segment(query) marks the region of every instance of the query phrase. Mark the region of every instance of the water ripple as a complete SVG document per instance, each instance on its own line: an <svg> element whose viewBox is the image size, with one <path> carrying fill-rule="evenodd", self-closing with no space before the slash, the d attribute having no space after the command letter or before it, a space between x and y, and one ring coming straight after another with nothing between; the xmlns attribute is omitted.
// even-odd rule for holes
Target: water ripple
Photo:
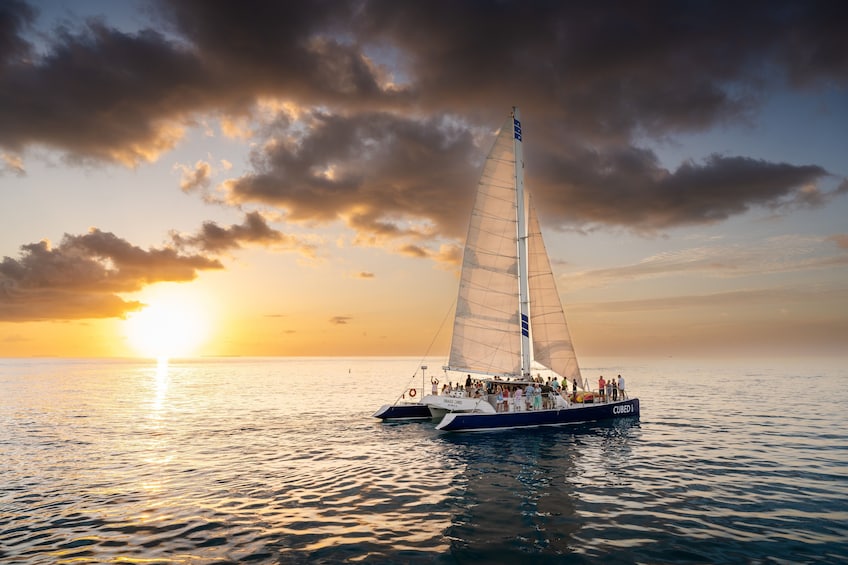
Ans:
<svg viewBox="0 0 848 565"><path fill-rule="evenodd" d="M374 422L369 415L397 391L408 387L409 360L226 360L172 365L165 374L148 365L113 362L4 362L0 374L0 561L25 564L111 562L198 563L469 563L473 562L604 563L839 563L848 559L848 476L845 465L848 437L837 410L823 410L820 403L801 398L787 411L787 402L802 381L838 406L848 405L842 372L806 374L757 368L745 378L767 382L769 393L758 399L728 398L716 403L715 390L734 387L743 371L727 369L709 372L657 366L621 368L643 400L642 419L556 429L453 435L436 433L433 423L387 425Z"/></svg>

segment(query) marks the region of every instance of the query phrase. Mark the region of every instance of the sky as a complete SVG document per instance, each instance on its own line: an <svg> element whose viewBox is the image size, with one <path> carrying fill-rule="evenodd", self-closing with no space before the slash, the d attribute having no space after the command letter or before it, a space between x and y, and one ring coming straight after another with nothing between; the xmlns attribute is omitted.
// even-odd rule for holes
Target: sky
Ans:
<svg viewBox="0 0 848 565"><path fill-rule="evenodd" d="M848 327L848 6L842 1L653 2L465 1L208 1L4 0L0 13L0 356L110 357L220 355L447 355L464 238L477 178L494 135L514 105L521 109L527 187L533 193L578 356L844 356Z"/></svg>

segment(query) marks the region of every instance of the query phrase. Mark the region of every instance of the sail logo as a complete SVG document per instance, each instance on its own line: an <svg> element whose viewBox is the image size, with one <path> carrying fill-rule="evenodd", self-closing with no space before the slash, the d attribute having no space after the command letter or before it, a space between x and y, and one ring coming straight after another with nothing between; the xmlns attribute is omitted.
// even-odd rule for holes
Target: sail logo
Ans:
<svg viewBox="0 0 848 565"><path fill-rule="evenodd" d="M525 314L521 314L521 323L522 335L526 337L529 337L529 323L528 318Z"/></svg>
<svg viewBox="0 0 848 565"><path fill-rule="evenodd" d="M613 414L627 414L633 412L634 410L632 405L623 405L619 406L613 406Z"/></svg>
<svg viewBox="0 0 848 565"><path fill-rule="evenodd" d="M514 136L516 140L521 141L522 141L521 126L521 125L519 121L514 119Z"/></svg>

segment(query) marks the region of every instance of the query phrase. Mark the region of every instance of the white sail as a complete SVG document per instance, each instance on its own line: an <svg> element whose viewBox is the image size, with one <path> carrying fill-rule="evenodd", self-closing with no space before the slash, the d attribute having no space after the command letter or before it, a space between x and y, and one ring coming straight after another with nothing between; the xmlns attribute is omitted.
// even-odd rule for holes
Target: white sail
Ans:
<svg viewBox="0 0 848 565"><path fill-rule="evenodd" d="M457 370L495 374L516 374L520 372L521 362L518 311L517 247L516 242L517 209L515 187L515 161L513 143L513 121L511 116L502 128L487 158L478 186L464 253L449 362L450 367Z"/></svg>
<svg viewBox="0 0 848 565"><path fill-rule="evenodd" d="M558 374L570 380L577 378L578 382L582 382L578 364L548 256L532 200L528 198L529 204L528 254L529 288L531 300L530 317L535 361L551 369Z"/></svg>
<svg viewBox="0 0 848 565"><path fill-rule="evenodd" d="M564 377L581 381L578 365L533 203L527 195L523 206L518 206L517 198L516 139L521 140L518 126L511 116L501 129L487 158L478 186L464 253L449 362L450 369L478 373L519 375L527 371L522 369L519 272L519 254L525 254L528 269L529 328L525 327L532 339L532 359ZM527 233L526 246L520 246L518 214L523 208L527 216Z"/></svg>
<svg viewBox="0 0 848 565"><path fill-rule="evenodd" d="M450 354L447 370L492 375L474 386L424 396L418 406L382 409L374 415L381 418L418 417L423 406L430 416L441 419L436 430L463 431L550 426L608 419L639 417L639 399L619 399L597 398L588 392L571 396L550 390L545 397L533 394L531 403L498 400L506 389L507 397L530 380L530 375L542 366L562 377L562 384L591 391L581 375L532 198L524 183L523 134L518 108L513 108L513 114L499 131L486 160L478 186L465 246Z"/></svg>

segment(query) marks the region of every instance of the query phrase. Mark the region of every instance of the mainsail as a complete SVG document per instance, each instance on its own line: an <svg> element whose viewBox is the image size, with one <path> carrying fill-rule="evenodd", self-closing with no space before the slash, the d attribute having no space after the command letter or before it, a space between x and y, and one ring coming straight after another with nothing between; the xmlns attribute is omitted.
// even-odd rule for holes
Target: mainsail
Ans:
<svg viewBox="0 0 848 565"><path fill-rule="evenodd" d="M515 162L512 127L513 121L511 116L501 129L487 158L479 181L465 246L455 318L449 365L457 370L496 374L515 374L520 372L521 362L518 304L517 253L516 237L517 229L517 209L515 187Z"/></svg>
<svg viewBox="0 0 848 565"><path fill-rule="evenodd" d="M568 329L532 201L527 200L524 208L528 217L528 231L526 242L518 234L518 207L516 185L516 140L521 141L519 125L511 116L502 127L486 160L478 186L465 246L449 363L451 369L485 374L518 375L522 373L521 333L519 294L519 252L527 258L529 285L529 326L535 361L570 379L580 376Z"/></svg>

